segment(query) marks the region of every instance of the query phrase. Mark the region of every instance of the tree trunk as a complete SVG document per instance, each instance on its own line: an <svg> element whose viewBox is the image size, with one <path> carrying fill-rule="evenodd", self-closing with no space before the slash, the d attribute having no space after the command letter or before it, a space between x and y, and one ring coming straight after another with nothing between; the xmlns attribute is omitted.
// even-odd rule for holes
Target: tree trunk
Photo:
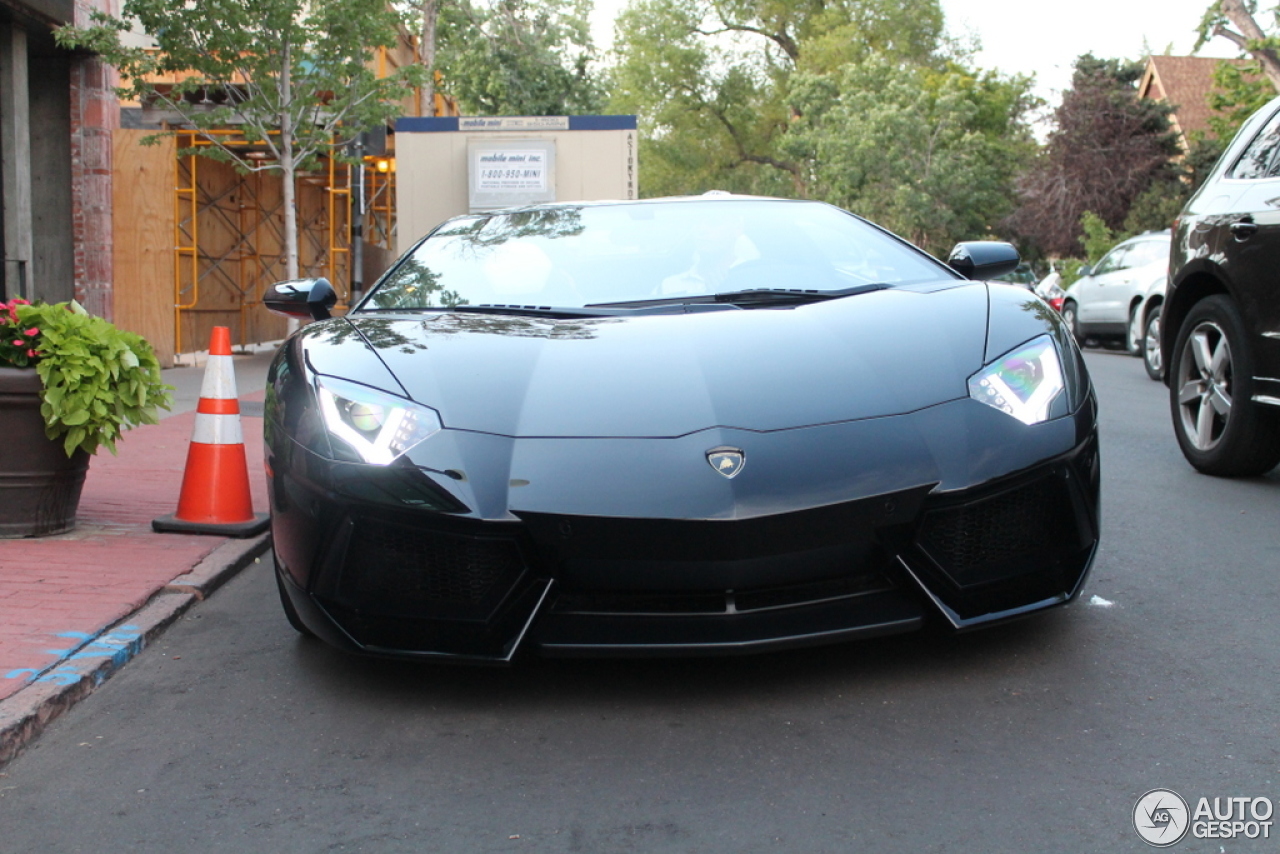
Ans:
<svg viewBox="0 0 1280 854"><path fill-rule="evenodd" d="M299 277L296 202L295 198L296 184L294 150L291 80L291 51L286 44L284 51L284 60L279 82L281 110L280 123L280 165L282 180L282 198L284 214L285 259L286 277L289 281Z"/></svg>
<svg viewBox="0 0 1280 854"><path fill-rule="evenodd" d="M1221 0L1218 7L1222 12L1240 32L1235 32L1220 25L1215 28L1214 34L1225 37L1260 62L1264 72L1276 91L1280 94L1280 58L1273 49L1258 47L1251 48L1248 44L1262 40L1267 37L1244 5L1243 0Z"/></svg>
<svg viewBox="0 0 1280 854"><path fill-rule="evenodd" d="M423 16L422 30L418 48L418 61L427 71L426 83L419 90L419 116L436 116L435 93L436 31L441 0L422 0L420 8Z"/></svg>

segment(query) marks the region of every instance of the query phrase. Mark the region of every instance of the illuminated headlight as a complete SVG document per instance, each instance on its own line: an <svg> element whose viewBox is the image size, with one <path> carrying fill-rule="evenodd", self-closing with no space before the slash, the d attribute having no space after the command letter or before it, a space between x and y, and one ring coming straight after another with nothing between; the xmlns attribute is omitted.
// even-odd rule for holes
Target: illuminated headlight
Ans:
<svg viewBox="0 0 1280 854"><path fill-rule="evenodd" d="M1035 339L1000 357L971 377L968 382L970 397L1007 413L1025 424L1032 425L1047 420L1054 400L1065 390L1064 377L1057 349L1049 336Z"/></svg>
<svg viewBox="0 0 1280 854"><path fill-rule="evenodd" d="M345 443L365 462L377 465L387 465L418 444L442 429L438 414L434 410L361 385L326 377L316 377L316 392L325 426L331 435Z"/></svg>

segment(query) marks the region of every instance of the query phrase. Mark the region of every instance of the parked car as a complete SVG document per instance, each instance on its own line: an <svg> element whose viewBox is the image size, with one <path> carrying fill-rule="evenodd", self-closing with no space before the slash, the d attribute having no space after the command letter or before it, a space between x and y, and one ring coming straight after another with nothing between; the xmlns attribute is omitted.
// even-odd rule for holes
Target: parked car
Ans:
<svg viewBox="0 0 1280 854"><path fill-rule="evenodd" d="M1160 342L1175 436L1188 462L1202 473L1226 476L1257 475L1280 463L1280 261L1280 99L1276 99L1252 116L1238 132L1208 177L1187 203L1175 224L1170 263L1171 277L1161 316Z"/></svg>
<svg viewBox="0 0 1280 854"><path fill-rule="evenodd" d="M1068 289L1062 308L1064 318L1081 344L1090 339L1124 344L1131 354L1138 355L1138 340L1135 328L1137 312L1143 298L1153 284L1167 277L1169 258L1170 232L1148 232L1122 241L1109 251L1095 266L1082 268L1080 277Z"/></svg>
<svg viewBox="0 0 1280 854"><path fill-rule="evenodd" d="M1033 270L1029 264L1025 263L1021 263L1012 271L992 280L1020 286L1028 290L1033 290L1037 280Z"/></svg>
<svg viewBox="0 0 1280 854"><path fill-rule="evenodd" d="M1061 273L1056 267L1051 267L1050 272L1034 286L1034 293L1057 311L1061 312L1066 298L1066 292L1061 286Z"/></svg>
<svg viewBox="0 0 1280 854"><path fill-rule="evenodd" d="M1159 381L1163 379L1163 362L1160 340L1161 319L1167 286L1167 277L1160 277L1152 283L1133 312L1134 322L1131 331L1131 340L1137 341L1137 353L1143 360L1146 372L1152 380Z"/></svg>
<svg viewBox="0 0 1280 854"><path fill-rule="evenodd" d="M1095 399L1083 359L1059 318L1015 287L983 282L1016 266L1017 250L1004 243L961 243L945 264L861 218L822 203L718 195L683 199L553 204L454 218L417 243L346 316L327 318L335 297L324 279L282 283L268 292L267 306L294 316L321 318L287 340L270 369L265 414L274 553L283 606L295 628L350 650L380 655L506 662L523 649L549 655L730 654L914 630L932 617L960 631L1059 606L1077 597L1097 549L1099 471Z"/></svg>

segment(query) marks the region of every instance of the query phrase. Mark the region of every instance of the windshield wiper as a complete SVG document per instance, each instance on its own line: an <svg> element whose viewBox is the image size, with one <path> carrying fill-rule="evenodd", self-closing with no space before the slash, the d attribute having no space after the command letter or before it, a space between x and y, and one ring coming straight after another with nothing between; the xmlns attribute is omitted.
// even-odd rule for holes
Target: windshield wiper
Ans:
<svg viewBox="0 0 1280 854"><path fill-rule="evenodd" d="M483 304L469 305L456 305L447 310L459 312L511 315L532 315L563 319L626 316L679 313L682 306L669 304L657 305L644 305L631 307L621 306L591 305L580 307L567 307L528 305Z"/></svg>
<svg viewBox="0 0 1280 854"><path fill-rule="evenodd" d="M795 289L763 288L720 293L714 295L715 302L757 306L764 305L783 305L825 301L888 289L889 285L882 283L870 283L837 290Z"/></svg>
<svg viewBox="0 0 1280 854"><path fill-rule="evenodd" d="M674 306L686 311L700 311L749 306L754 307L777 305L791 305L818 302L888 289L890 285L883 283L870 283L837 290L761 288L702 295L687 295L597 304L590 304L584 308L621 309L625 307L634 307L626 312L639 311L650 313L657 309Z"/></svg>

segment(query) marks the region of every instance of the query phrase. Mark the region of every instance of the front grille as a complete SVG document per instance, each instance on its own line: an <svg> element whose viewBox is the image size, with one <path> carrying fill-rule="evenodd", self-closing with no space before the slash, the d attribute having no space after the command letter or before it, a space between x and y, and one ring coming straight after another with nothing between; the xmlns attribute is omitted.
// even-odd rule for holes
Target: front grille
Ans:
<svg viewBox="0 0 1280 854"><path fill-rule="evenodd" d="M1066 484L1059 477L1047 477L974 503L930 511L925 516L919 538L920 544L958 584L980 583L1020 572L1020 565L1039 556L1060 554L1070 549L1075 523Z"/></svg>
<svg viewBox="0 0 1280 854"><path fill-rule="evenodd" d="M357 521L347 551L338 591L339 600L355 608L420 616L424 609L434 611L443 606L479 607L510 588L525 566L518 545L510 538L469 537L368 519Z"/></svg>

